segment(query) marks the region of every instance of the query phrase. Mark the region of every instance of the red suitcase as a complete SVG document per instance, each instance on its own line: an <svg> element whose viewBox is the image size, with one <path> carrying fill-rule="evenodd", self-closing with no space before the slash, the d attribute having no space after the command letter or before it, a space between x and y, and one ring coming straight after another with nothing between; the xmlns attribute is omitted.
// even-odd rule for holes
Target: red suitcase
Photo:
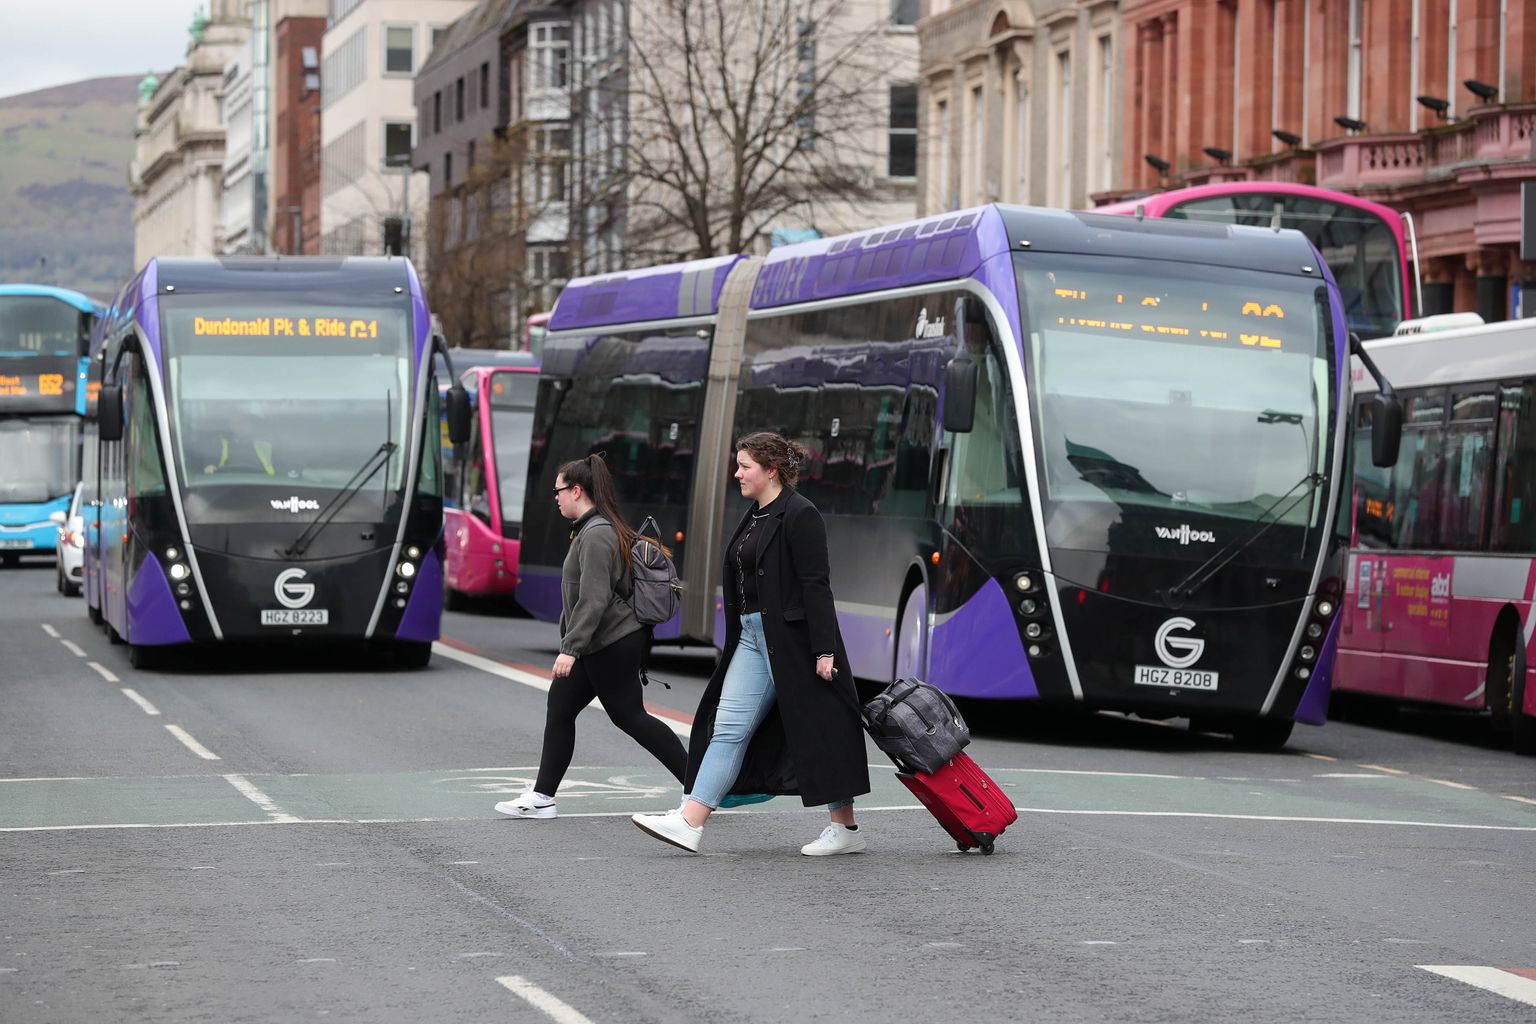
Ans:
<svg viewBox="0 0 1536 1024"><path fill-rule="evenodd" d="M897 772L897 777L929 810L955 841L961 852L980 847L984 855L993 853L995 840L1019 817L1010 797L966 754L961 752L934 774Z"/></svg>

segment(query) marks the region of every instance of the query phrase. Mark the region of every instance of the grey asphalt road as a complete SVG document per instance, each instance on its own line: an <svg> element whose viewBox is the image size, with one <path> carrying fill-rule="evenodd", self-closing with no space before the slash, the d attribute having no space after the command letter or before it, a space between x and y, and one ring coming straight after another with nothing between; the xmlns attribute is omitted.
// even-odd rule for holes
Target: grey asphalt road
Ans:
<svg viewBox="0 0 1536 1024"><path fill-rule="evenodd" d="M1536 977L1536 763L1501 751L1477 721L1414 712L1299 730L1284 753L1242 753L1223 738L1116 716L1051 717L1003 705L967 705L975 756L1012 794L1022 813L993 856L961 855L883 767L859 807L870 853L817 860L797 855L826 817L783 798L714 818L697 858L650 840L625 820L630 812L672 806L677 785L595 709L582 716L576 759L552 821L503 821L490 806L531 779L539 756L544 696L537 683L555 654L553 627L484 609L445 617L445 645L425 672L394 672L345 652L243 651L138 673L85 617L83 602L55 595L50 565L0 573L0 1022L67 1021L877 1021L1530 1021L1536 1007L1520 998ZM658 649L649 701L683 731L712 662L708 653Z"/></svg>

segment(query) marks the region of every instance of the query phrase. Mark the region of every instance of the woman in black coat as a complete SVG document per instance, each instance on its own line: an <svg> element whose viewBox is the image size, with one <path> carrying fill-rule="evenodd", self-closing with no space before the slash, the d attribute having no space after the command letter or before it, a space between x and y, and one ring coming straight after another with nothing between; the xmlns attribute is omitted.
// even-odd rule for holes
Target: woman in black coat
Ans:
<svg viewBox="0 0 1536 1024"><path fill-rule="evenodd" d="M838 627L830 582L825 525L816 507L793 489L805 451L775 433L758 432L736 442L737 478L743 496L754 501L726 545L723 586L727 635L724 653L700 702L692 730L683 807L662 815L634 814L634 822L650 835L696 853L705 821L728 794L798 794L807 806L827 804L832 820L818 839L800 849L811 857L864 851L866 843L853 819L853 798L871 790L852 674Z"/></svg>

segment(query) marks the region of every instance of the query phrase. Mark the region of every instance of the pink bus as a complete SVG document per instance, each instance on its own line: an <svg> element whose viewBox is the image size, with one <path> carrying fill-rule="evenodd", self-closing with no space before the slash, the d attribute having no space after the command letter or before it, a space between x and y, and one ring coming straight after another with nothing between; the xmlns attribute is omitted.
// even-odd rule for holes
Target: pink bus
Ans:
<svg viewBox="0 0 1536 1024"><path fill-rule="evenodd" d="M457 508L444 508L444 523L446 540L445 597L449 608L462 607L466 597L514 597L518 581L519 550L533 411L538 381L538 366L530 357L526 366L474 367L461 377L475 408L470 438L457 454Z"/></svg>
<svg viewBox="0 0 1536 1024"><path fill-rule="evenodd" d="M1536 648L1532 646L1536 596L1536 320L1521 320L1438 331L1432 318L1403 326L1403 334L1368 343L1367 351L1401 396L1404 408L1402 445L1396 465L1377 469L1370 460L1372 378L1354 361L1355 445L1350 558L1334 684L1338 689L1487 713L1522 753L1536 754Z"/></svg>
<svg viewBox="0 0 1536 1024"><path fill-rule="evenodd" d="M1316 247L1335 278L1344 302L1348 328L1365 340L1390 335L1400 321L1421 315L1416 243L1411 216L1343 192L1307 185L1268 181L1244 181L1186 187L1104 206L1093 211L1266 227L1270 226L1299 229Z"/></svg>

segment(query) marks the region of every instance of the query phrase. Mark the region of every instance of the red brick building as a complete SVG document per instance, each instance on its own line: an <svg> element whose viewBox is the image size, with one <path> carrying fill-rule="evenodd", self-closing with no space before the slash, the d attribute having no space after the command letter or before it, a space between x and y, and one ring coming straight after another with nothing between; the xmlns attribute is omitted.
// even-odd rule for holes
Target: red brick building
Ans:
<svg viewBox="0 0 1536 1024"><path fill-rule="evenodd" d="M277 24L275 33L274 94L275 129L272 144L272 251L283 254L320 254L320 120L321 94L320 47L326 24L326 17L285 17Z"/></svg>
<svg viewBox="0 0 1536 1024"><path fill-rule="evenodd" d="M1536 294L1536 264L1519 260L1519 183L1536 179L1536 4L1528 0L1121 0L1125 43L1123 152L1116 198L1161 187L1243 179L1299 181L1348 191L1412 214L1417 228L1426 312L1473 310L1492 320L1509 317L1513 287L1524 282ZM1147 155L1171 164L1165 174L1154 169Z"/></svg>

